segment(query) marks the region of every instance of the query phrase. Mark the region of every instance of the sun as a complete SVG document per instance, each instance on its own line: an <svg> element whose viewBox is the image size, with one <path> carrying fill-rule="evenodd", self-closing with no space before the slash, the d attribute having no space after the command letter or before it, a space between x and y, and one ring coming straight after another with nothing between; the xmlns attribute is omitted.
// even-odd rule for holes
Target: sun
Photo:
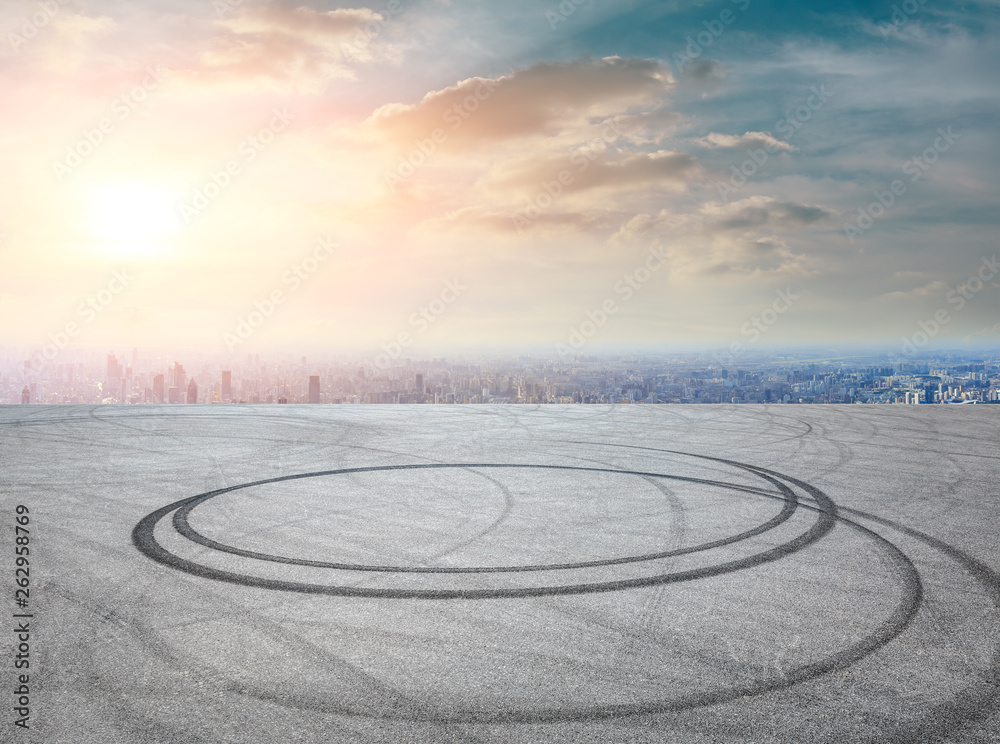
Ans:
<svg viewBox="0 0 1000 744"><path fill-rule="evenodd" d="M152 183L132 181L90 187L87 191L85 209L89 231L98 242L102 252L131 257L141 257L155 254L163 251L166 238L180 227L174 196L170 190Z"/></svg>

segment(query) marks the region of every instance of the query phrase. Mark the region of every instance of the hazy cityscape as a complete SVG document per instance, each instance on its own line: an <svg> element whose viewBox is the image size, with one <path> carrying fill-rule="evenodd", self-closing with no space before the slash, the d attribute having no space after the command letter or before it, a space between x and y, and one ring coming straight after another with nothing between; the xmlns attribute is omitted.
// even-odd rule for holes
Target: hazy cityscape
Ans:
<svg viewBox="0 0 1000 744"><path fill-rule="evenodd" d="M401 359L386 369L365 360L249 355L228 361L194 353L178 359L133 348L126 353L82 356L37 368L15 356L0 356L0 404L693 404L774 403L797 404L951 404L1000 403L1000 354L972 356L958 352L905 361L863 355L822 357L779 353L726 363L709 355L683 354L668 356L627 355L582 357L569 361L518 356L468 359Z"/></svg>

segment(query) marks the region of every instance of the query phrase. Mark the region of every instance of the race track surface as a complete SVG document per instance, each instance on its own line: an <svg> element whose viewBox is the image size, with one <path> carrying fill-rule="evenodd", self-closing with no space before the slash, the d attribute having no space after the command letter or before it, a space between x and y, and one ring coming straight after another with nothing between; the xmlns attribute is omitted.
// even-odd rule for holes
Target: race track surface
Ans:
<svg viewBox="0 0 1000 744"><path fill-rule="evenodd" d="M5 625L14 613L14 507L27 505L31 518L31 730L13 727L13 644L4 643L0 740L43 744L357 742L650 742L997 743L1000 727L1000 406L180 406L130 407L0 406L0 512Z"/></svg>

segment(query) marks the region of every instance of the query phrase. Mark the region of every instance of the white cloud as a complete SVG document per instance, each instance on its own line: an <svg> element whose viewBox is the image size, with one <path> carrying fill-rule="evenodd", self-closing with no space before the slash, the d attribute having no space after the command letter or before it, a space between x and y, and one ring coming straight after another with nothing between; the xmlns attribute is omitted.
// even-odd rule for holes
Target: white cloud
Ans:
<svg viewBox="0 0 1000 744"><path fill-rule="evenodd" d="M773 150L795 151L797 148L790 144L774 137L768 132L747 132L742 135L731 135L716 133L710 133L703 137L693 140L694 143L713 149L720 148L755 148L764 147Z"/></svg>

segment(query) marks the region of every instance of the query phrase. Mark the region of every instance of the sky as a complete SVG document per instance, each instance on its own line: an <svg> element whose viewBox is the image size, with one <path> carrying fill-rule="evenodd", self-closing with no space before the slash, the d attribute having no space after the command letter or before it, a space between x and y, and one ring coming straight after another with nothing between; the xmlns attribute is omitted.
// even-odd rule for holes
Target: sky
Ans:
<svg viewBox="0 0 1000 744"><path fill-rule="evenodd" d="M376 352L400 348L427 355L482 348L578 353L809 344L927 344L1000 344L1000 268L997 255L999 2L825 2L584 0L479 2L396 0L366 5L304 0L4 0L0 22L0 345L122 348L172 345L236 353L273 349Z"/></svg>

